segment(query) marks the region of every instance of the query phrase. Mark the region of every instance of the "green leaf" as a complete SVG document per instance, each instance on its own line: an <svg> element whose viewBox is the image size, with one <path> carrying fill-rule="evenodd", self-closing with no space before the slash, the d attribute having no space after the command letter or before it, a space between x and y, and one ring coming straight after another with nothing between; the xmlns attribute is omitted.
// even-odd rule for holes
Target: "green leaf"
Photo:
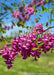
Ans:
<svg viewBox="0 0 54 75"><path fill-rule="evenodd" d="M50 22L53 21L54 21L54 19L51 19Z"/></svg>
<svg viewBox="0 0 54 75"><path fill-rule="evenodd" d="M30 27L28 26L25 28L28 29Z"/></svg>
<svg viewBox="0 0 54 75"><path fill-rule="evenodd" d="M11 2L11 6L14 6L13 2L12 4Z"/></svg>
<svg viewBox="0 0 54 75"><path fill-rule="evenodd" d="M23 26L22 24L22 28L25 28L24 24Z"/></svg>
<svg viewBox="0 0 54 75"><path fill-rule="evenodd" d="M35 43L38 45L38 42Z"/></svg>
<svg viewBox="0 0 54 75"><path fill-rule="evenodd" d="M4 5L3 1L2 4L3 5Z"/></svg>
<svg viewBox="0 0 54 75"><path fill-rule="evenodd" d="M41 14L45 13L43 12L48 12L52 10L53 9L47 9L46 7L42 6L42 9Z"/></svg>
<svg viewBox="0 0 54 75"><path fill-rule="evenodd" d="M2 27L0 27L0 32L2 32Z"/></svg>
<svg viewBox="0 0 54 75"><path fill-rule="evenodd" d="M0 32L5 33L7 32L1 27L0 28Z"/></svg>
<svg viewBox="0 0 54 75"><path fill-rule="evenodd" d="M50 1L48 0L44 0L48 3Z"/></svg>
<svg viewBox="0 0 54 75"><path fill-rule="evenodd" d="M46 24L46 27L48 27L48 21Z"/></svg>
<svg viewBox="0 0 54 75"><path fill-rule="evenodd" d="M17 22L17 26L20 27L20 22Z"/></svg>
<svg viewBox="0 0 54 75"><path fill-rule="evenodd" d="M52 10L53 9L46 9L46 12L48 12Z"/></svg>
<svg viewBox="0 0 54 75"><path fill-rule="evenodd" d="M40 20L39 16L38 19Z"/></svg>
<svg viewBox="0 0 54 75"><path fill-rule="evenodd" d="M11 13L13 13L13 11L14 10L10 9Z"/></svg>
<svg viewBox="0 0 54 75"><path fill-rule="evenodd" d="M15 4L11 3L12 4L10 5L15 7L17 5L14 3Z"/></svg>
<svg viewBox="0 0 54 75"><path fill-rule="evenodd" d="M12 20L12 23L15 27L15 24Z"/></svg>
<svg viewBox="0 0 54 75"><path fill-rule="evenodd" d="M22 30L19 30L19 33L22 33Z"/></svg>
<svg viewBox="0 0 54 75"><path fill-rule="evenodd" d="M17 26L20 27L18 26L22 26L22 28L26 27L24 26L25 22L21 21L22 22L17 22Z"/></svg>
<svg viewBox="0 0 54 75"><path fill-rule="evenodd" d="M4 33L6 33L6 31L4 30L1 31Z"/></svg>
<svg viewBox="0 0 54 75"><path fill-rule="evenodd" d="M39 20L37 19L34 20L37 22L39 22Z"/></svg>
<svg viewBox="0 0 54 75"><path fill-rule="evenodd" d="M40 48L44 43L43 40L39 45L38 47Z"/></svg>
<svg viewBox="0 0 54 75"><path fill-rule="evenodd" d="M38 16L43 17L41 15Z"/></svg>
<svg viewBox="0 0 54 75"><path fill-rule="evenodd" d="M43 11L46 10L46 9L43 5L42 8Z"/></svg>
<svg viewBox="0 0 54 75"><path fill-rule="evenodd" d="M20 24L25 25L25 22L21 21Z"/></svg>
<svg viewBox="0 0 54 75"><path fill-rule="evenodd" d="M34 48L31 50L37 50L39 48Z"/></svg>
<svg viewBox="0 0 54 75"><path fill-rule="evenodd" d="M37 40L41 37L40 36L36 38Z"/></svg>
<svg viewBox="0 0 54 75"><path fill-rule="evenodd" d="M40 52L43 50L38 50Z"/></svg>
<svg viewBox="0 0 54 75"><path fill-rule="evenodd" d="M18 7L17 6L14 7L17 11Z"/></svg>
<svg viewBox="0 0 54 75"><path fill-rule="evenodd" d="M41 14L45 13L43 12L45 11L41 11Z"/></svg>

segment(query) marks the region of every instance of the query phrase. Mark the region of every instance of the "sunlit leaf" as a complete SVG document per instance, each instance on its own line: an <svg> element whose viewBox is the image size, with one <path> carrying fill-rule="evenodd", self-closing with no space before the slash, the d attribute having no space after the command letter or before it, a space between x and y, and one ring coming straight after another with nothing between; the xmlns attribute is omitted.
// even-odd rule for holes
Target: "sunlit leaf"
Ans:
<svg viewBox="0 0 54 75"><path fill-rule="evenodd" d="M39 45L39 49L44 43L43 40Z"/></svg>
<svg viewBox="0 0 54 75"><path fill-rule="evenodd" d="M39 48L34 48L31 50L37 50Z"/></svg>

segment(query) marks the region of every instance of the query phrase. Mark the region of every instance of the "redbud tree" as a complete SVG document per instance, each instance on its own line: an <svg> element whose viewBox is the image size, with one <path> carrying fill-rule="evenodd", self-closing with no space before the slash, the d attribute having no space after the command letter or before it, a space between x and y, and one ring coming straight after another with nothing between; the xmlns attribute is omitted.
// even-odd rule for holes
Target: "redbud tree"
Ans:
<svg viewBox="0 0 54 75"><path fill-rule="evenodd" d="M28 33L28 35L21 35L20 37L16 37L13 39L13 43L12 44L6 44L0 52L0 54L3 56L1 57L5 59L4 63L5 62L7 64L7 68L9 69L13 66L13 62L16 56L20 53L22 55L22 59L26 59L31 56L34 57L35 61L36 59L37 61L38 57L39 59L42 52L47 53L49 51L52 53L54 49L54 35L50 33L45 33L46 31L52 28L54 28L54 26L51 27L51 26L46 29L43 28L43 24L41 24L37 23L35 28L34 28L32 32ZM52 1L50 0L34 0L29 4L26 5L23 0L22 1L23 4L19 6L19 9L15 11L13 11L13 17L16 19L18 19L18 22L17 20L15 24L13 20L12 23L14 26L16 24L18 26L23 26L21 27L26 28L25 23L30 20L31 15L35 14L35 16L37 12L38 12L36 8L41 6L42 8L42 13L46 12L47 10L47 12L51 11L51 15L53 13L53 9L48 9L43 6L47 3L50 3ZM52 20L53 22L53 19L50 19L49 23L50 21L50 25ZM36 17L35 21L38 22L38 20ZM46 26L48 26L48 22L47 21ZM12 47L9 48L8 46L10 45Z"/></svg>

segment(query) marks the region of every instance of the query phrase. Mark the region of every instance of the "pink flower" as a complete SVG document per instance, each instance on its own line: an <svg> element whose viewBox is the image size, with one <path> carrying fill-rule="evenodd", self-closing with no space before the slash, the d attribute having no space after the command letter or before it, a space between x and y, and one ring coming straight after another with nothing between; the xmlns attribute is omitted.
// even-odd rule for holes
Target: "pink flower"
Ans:
<svg viewBox="0 0 54 75"><path fill-rule="evenodd" d="M20 11L14 11L13 16L17 19L20 15L21 14Z"/></svg>
<svg viewBox="0 0 54 75"><path fill-rule="evenodd" d="M33 32L37 32L39 34L43 32L44 32L43 25L42 24L38 24L38 22L34 30L33 31Z"/></svg>

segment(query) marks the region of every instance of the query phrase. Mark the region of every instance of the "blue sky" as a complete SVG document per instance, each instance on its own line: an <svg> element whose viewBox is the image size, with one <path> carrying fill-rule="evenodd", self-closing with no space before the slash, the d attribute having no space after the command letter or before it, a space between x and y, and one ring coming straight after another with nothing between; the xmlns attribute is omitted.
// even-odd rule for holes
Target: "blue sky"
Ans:
<svg viewBox="0 0 54 75"><path fill-rule="evenodd" d="M50 14L47 12L44 13L40 15L42 15L40 22L39 20L40 25L41 23L44 24L43 27L46 29L45 25L47 21L48 21L48 15L50 20ZM37 14L36 16L32 15L31 18L32 19L25 23L25 25L27 25L32 26L32 22L34 22L34 25L36 25L35 20L35 18L37 18ZM4 34L10 36L11 31L15 31L18 32L18 30L22 29L20 26L20 28L16 26L17 27L13 27L15 28L8 30L10 31L7 30L6 34ZM4 21L6 25L11 25L11 19L12 19L11 16L13 14L9 14L8 17L10 17L10 19L6 20L4 17ZM3 2L9 6L11 7L11 3L14 3L15 1L15 0L9 1L11 0L7 0L10 2L4 1L6 0L1 0L0 3L0 5L2 1ZM52 5L50 3L49 5L47 4L46 3L45 7L50 8L52 8ZM16 0L17 3L19 3L19 1L22 5L21 0ZM31 0L25 0L23 1L27 1L29 4ZM54 22L52 22L51 25L52 27L54 24ZM38 17L40 13L39 12L37 13L38 15ZM36 8L39 9L41 9L41 7ZM23 30L27 31L25 28ZM10 13L9 10L8 13ZM14 7L13 9L15 10ZM54 30L53 28L52 30ZM53 16L52 17L53 19ZM49 24L50 26L50 23Z"/></svg>

